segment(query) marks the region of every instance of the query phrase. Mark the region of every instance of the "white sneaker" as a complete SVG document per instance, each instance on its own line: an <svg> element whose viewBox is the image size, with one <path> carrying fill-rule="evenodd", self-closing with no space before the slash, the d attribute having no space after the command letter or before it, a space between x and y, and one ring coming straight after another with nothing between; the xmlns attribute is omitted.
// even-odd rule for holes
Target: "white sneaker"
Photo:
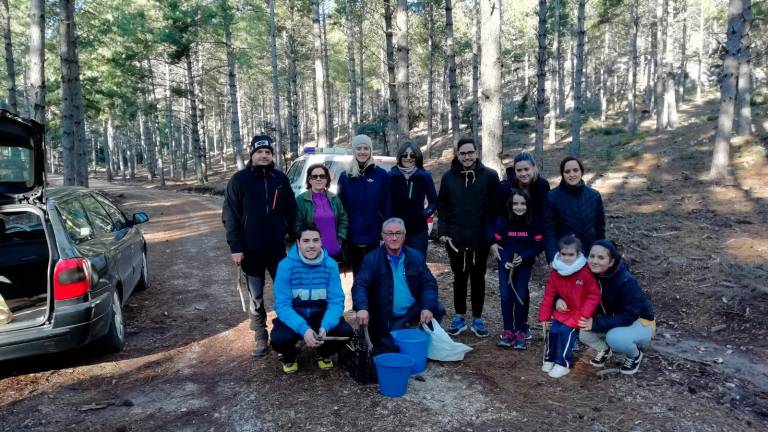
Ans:
<svg viewBox="0 0 768 432"><path fill-rule="evenodd" d="M548 375L553 378L558 378L562 377L566 375L570 372L570 369L566 367L557 364L556 363L550 371L549 371Z"/></svg>
<svg viewBox="0 0 768 432"><path fill-rule="evenodd" d="M555 363L553 362L544 361L541 369L544 372L550 372L553 368L555 365Z"/></svg>

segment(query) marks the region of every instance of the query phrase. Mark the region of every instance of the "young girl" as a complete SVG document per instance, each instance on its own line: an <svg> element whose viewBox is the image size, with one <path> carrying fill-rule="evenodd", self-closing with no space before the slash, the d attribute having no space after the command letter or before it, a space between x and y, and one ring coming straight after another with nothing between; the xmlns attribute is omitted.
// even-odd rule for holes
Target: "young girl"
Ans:
<svg viewBox="0 0 768 432"><path fill-rule="evenodd" d="M513 189L507 202L502 216L496 222L494 233L495 244L491 246L493 254L499 262L499 281L503 322L503 330L499 338L498 346L505 347L514 346L515 349L526 349L526 336L529 331L527 322L529 310L529 291L528 287L535 258L543 249L543 235L533 219L530 196L525 190Z"/></svg>
<svg viewBox="0 0 768 432"><path fill-rule="evenodd" d="M578 336L579 320L592 316L600 301L600 290L586 263L586 259L582 253L581 241L572 234L560 239L558 243L559 252L555 255L539 313L539 319L543 324L553 318L542 368L550 377L559 378L569 373L573 363L573 346ZM564 300L567 305L565 310L558 309L553 312L553 307L556 297Z"/></svg>

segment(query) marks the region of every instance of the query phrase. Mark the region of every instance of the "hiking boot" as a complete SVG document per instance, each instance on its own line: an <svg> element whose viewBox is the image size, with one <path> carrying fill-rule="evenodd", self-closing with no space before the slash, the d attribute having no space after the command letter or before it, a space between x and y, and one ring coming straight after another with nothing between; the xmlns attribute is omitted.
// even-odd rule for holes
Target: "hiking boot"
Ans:
<svg viewBox="0 0 768 432"><path fill-rule="evenodd" d="M485 322L483 318L473 318L472 322L471 329L474 334L479 337L488 337L489 333L485 325Z"/></svg>
<svg viewBox="0 0 768 432"><path fill-rule="evenodd" d="M643 353L639 351L639 355L635 358L626 357L623 365L621 366L620 371L623 374L633 374L637 372L640 364L643 357Z"/></svg>
<svg viewBox="0 0 768 432"><path fill-rule="evenodd" d="M317 357L317 364L319 369L324 370L332 369L334 367L334 363L333 360L329 357Z"/></svg>
<svg viewBox="0 0 768 432"><path fill-rule="evenodd" d="M283 372L287 374L292 374L297 372L299 368L298 363L295 359L293 362L289 362L281 363Z"/></svg>
<svg viewBox="0 0 768 432"><path fill-rule="evenodd" d="M558 378L562 377L566 375L570 372L570 369L561 365L555 364L549 372L548 375L553 378Z"/></svg>
<svg viewBox="0 0 768 432"><path fill-rule="evenodd" d="M604 367L608 359L613 355L612 351L609 347L607 350L597 352L595 356L590 360L590 364L595 367L599 368Z"/></svg>
<svg viewBox="0 0 768 432"><path fill-rule="evenodd" d="M453 336L457 336L458 335L467 329L466 320L461 316L455 315L452 319L449 329L448 328L447 333Z"/></svg>
<svg viewBox="0 0 768 432"><path fill-rule="evenodd" d="M503 330L501 334L498 341L497 346L502 347L509 347L513 346L516 342L516 338L515 333L507 330Z"/></svg>
<svg viewBox="0 0 768 432"><path fill-rule="evenodd" d="M555 363L554 362L544 361L541 369L543 372L547 372L547 373L551 371L555 365Z"/></svg>
<svg viewBox="0 0 768 432"><path fill-rule="evenodd" d="M516 335L516 340L514 344L513 348L517 350L525 350L527 349L527 345L526 341L525 334L524 332L517 332Z"/></svg>
<svg viewBox="0 0 768 432"><path fill-rule="evenodd" d="M256 340L254 348L252 352L252 358L259 358L263 357L267 354L269 350L269 346L266 340Z"/></svg>

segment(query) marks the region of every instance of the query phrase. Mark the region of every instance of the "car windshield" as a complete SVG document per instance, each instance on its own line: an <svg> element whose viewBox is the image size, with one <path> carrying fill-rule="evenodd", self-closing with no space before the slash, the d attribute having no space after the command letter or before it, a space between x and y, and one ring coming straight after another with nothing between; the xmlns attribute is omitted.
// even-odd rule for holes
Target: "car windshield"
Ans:
<svg viewBox="0 0 768 432"><path fill-rule="evenodd" d="M32 153L31 149L18 147L0 146L0 182L10 182L31 183L33 180L33 174Z"/></svg>

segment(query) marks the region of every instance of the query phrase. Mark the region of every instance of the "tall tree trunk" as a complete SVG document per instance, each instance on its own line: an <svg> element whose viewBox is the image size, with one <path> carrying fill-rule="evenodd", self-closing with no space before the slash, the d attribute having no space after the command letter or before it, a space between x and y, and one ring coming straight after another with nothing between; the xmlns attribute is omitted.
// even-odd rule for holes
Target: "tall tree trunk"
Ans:
<svg viewBox="0 0 768 432"><path fill-rule="evenodd" d="M275 0L269 0L269 19L270 41L271 64L272 76L273 103L274 107L275 143L274 151L275 155L275 164L278 169L283 169L282 130L280 110L280 95L278 77L277 50L275 18Z"/></svg>
<svg viewBox="0 0 768 432"><path fill-rule="evenodd" d="M409 55L408 34L409 30L408 25L408 0L397 0L396 15L396 24L397 28L396 37L396 49L397 53L396 72L397 100L398 141L408 139L410 130L409 121Z"/></svg>
<svg viewBox="0 0 768 432"><path fill-rule="evenodd" d="M551 60L550 94L549 117L550 115L549 135L549 141L551 145L557 141L556 132L557 119L559 114L558 109L559 105L558 96L560 90L559 84L560 40L559 36L560 16L560 0L553 0L553 57Z"/></svg>
<svg viewBox="0 0 768 432"><path fill-rule="evenodd" d="M554 46L557 65L557 111L559 117L565 117L566 107L565 78L565 72L564 57L562 51L563 41L562 43L560 24L561 13L560 0L555 0L555 6L556 26L554 29L554 33L558 43Z"/></svg>
<svg viewBox="0 0 768 432"><path fill-rule="evenodd" d="M627 98L627 114L628 121L627 129L629 134L632 135L636 133L638 125L636 104L635 97L637 78L637 37L639 29L639 21L638 4L639 0L629 0L630 12L630 17L629 24L630 28L629 41L629 62Z"/></svg>
<svg viewBox="0 0 768 432"><path fill-rule="evenodd" d="M478 97L479 93L479 86L480 74L479 67L481 46L480 35L481 22L480 21L481 17L479 0L474 0L472 16L471 15L472 25L472 74L471 79L472 83L471 87L472 91L471 96L471 130L473 139L477 148L482 152L482 143L479 139L480 130L479 119L480 114Z"/></svg>
<svg viewBox="0 0 768 432"><path fill-rule="evenodd" d="M240 127L238 95L236 72L234 60L231 29L231 21L226 19L224 24L228 77L228 81L231 115L231 144L233 151L234 162L239 170L244 169L244 163L242 153L243 148L240 131ZM170 117L170 107L169 109L169 119Z"/></svg>
<svg viewBox="0 0 768 432"><path fill-rule="evenodd" d="M169 172L171 178L176 179L175 168L176 155L173 128L172 99L171 93L170 66L166 61L165 66L166 88L165 99L166 97L166 119L168 139L169 163L170 167Z"/></svg>
<svg viewBox="0 0 768 432"><path fill-rule="evenodd" d="M681 55L680 64L680 70L678 80L678 89L677 93L679 102L682 103L685 97L685 90L687 71L687 56L686 51L687 47L688 29L687 23L688 19L687 4L687 0L682 0L681 5L681 14L680 21L682 21L682 32L680 44Z"/></svg>
<svg viewBox="0 0 768 432"><path fill-rule="evenodd" d="M572 139L570 147L570 154L577 157L580 155L581 146L580 137L582 106L582 87L584 63L584 49L585 29L584 25L585 15L585 4L586 0L579 0L578 6L577 25L577 40L575 58L575 65L573 73L573 96L574 104L571 123L571 131Z"/></svg>
<svg viewBox="0 0 768 432"><path fill-rule="evenodd" d="M327 120L328 146L333 147L335 142L335 125L333 109L332 84L330 77L330 73L326 27L326 14L324 10L321 16L321 21L322 37L321 41L323 56L325 79L324 83Z"/></svg>
<svg viewBox="0 0 768 432"><path fill-rule="evenodd" d="M442 133L447 133L449 129L450 117L450 110L448 76L448 61L447 57L444 57L443 62L443 68L441 78L440 116L440 129Z"/></svg>
<svg viewBox="0 0 768 432"><path fill-rule="evenodd" d="M675 77L672 71L667 72L665 87L665 107L664 111L667 117L666 122L669 128L672 129L676 128L678 123L678 117L676 103L675 104L676 98Z"/></svg>
<svg viewBox="0 0 768 432"><path fill-rule="evenodd" d="M536 121L534 151L534 159L539 170L543 170L543 140L546 103L545 91L546 77L547 53L546 35L547 33L547 7L546 0L539 0L538 11L538 32L537 71L536 112ZM550 115L554 114L555 108L552 104L550 110Z"/></svg>
<svg viewBox="0 0 768 432"><path fill-rule="evenodd" d="M720 79L721 87L721 95L717 129L715 139L713 155L709 176L712 181L722 181L728 179L730 163L729 159L731 135L734 121L734 109L736 93L736 79L739 67L738 59L742 36L745 28L745 4L743 0L730 0L728 11L726 54Z"/></svg>
<svg viewBox="0 0 768 432"><path fill-rule="evenodd" d="M291 17L291 27L289 31L285 33L285 37L286 55L288 63L287 77L288 81L287 86L287 100L289 112L290 125L288 129L289 135L289 151L294 155L298 155L298 148L300 140L299 133L299 103L297 73L296 59L298 54L297 51L293 25L293 17Z"/></svg>
<svg viewBox="0 0 768 432"><path fill-rule="evenodd" d="M198 118L197 128L200 138L200 160L204 184L208 182L209 139L207 128L206 108L203 82L204 78L203 64L200 50L198 45L194 50L195 56L195 61L194 72L197 78L195 83Z"/></svg>
<svg viewBox="0 0 768 432"><path fill-rule="evenodd" d="M427 158L431 157L432 146L433 142L434 104L434 50L435 46L434 39L434 5L432 0L428 0L427 12L428 14L428 71L427 94Z"/></svg>
<svg viewBox="0 0 768 432"><path fill-rule="evenodd" d="M390 149L396 149L399 141L397 115L398 103L396 83L396 75L393 42L392 15L391 0L384 0L384 7L385 32L386 67L387 71L388 105L388 119L386 131L386 148L385 152L388 154Z"/></svg>
<svg viewBox="0 0 768 432"><path fill-rule="evenodd" d="M599 92L601 112L600 115L600 121L606 122L608 106L607 101L608 96L607 79L608 75L607 70L609 66L607 65L608 59L607 54L610 37L610 31L607 26L604 35L604 43L601 52L600 69L599 73L600 85Z"/></svg>
<svg viewBox="0 0 768 432"><path fill-rule="evenodd" d="M696 100L700 102L702 95L701 96L703 73L704 30L704 0L700 0L699 32L698 66L697 71L696 94Z"/></svg>
<svg viewBox="0 0 768 432"><path fill-rule="evenodd" d="M14 113L18 113L18 109L15 78L16 78L11 29L11 15L9 5L9 0L2 0L0 4L2 7L2 11L4 18L4 29L3 27L5 50L6 73L7 83L7 104Z"/></svg>
<svg viewBox="0 0 768 432"><path fill-rule="evenodd" d="M45 108L45 54L45 0L31 0L30 25L29 58L29 70L31 93L31 117L36 121L42 124L46 123Z"/></svg>
<svg viewBox="0 0 768 432"><path fill-rule="evenodd" d="M501 3L496 0L480 0L480 13L482 29L481 52L482 96L482 116L483 120L482 137L482 156L484 164L499 173L503 172L503 164L501 159L502 147L502 135L503 129L501 113L501 44L500 40L501 28Z"/></svg>
<svg viewBox="0 0 768 432"><path fill-rule="evenodd" d="M448 65L448 80L450 103L450 118L453 146L455 147L459 139L459 120L458 91L456 76L456 71L455 48L453 28L453 13L452 0L445 0L445 7L446 21L445 25L446 39L446 57Z"/></svg>
<svg viewBox="0 0 768 432"><path fill-rule="evenodd" d="M345 15L345 26L347 41L348 72L349 86L350 89L349 94L348 132L348 141L354 135L358 125L357 83L356 78L355 58L353 16L351 8L355 6L355 2L348 0Z"/></svg>
<svg viewBox="0 0 768 432"><path fill-rule="evenodd" d="M752 115L751 112L751 89L752 85L751 70L751 51L750 47L751 43L751 24L753 17L751 0L743 0L743 6L742 18L744 25L738 57L739 64L737 84L738 83L736 106L737 112L737 134L740 136L747 136L752 133L751 126Z"/></svg>
<svg viewBox="0 0 768 432"><path fill-rule="evenodd" d="M113 179L112 157L111 148L113 147L110 142L111 138L110 135L112 126L111 125L111 111L108 120L103 120L103 134L104 140L103 149L107 179L110 183Z"/></svg>
<svg viewBox="0 0 768 432"><path fill-rule="evenodd" d="M362 37L365 18L365 14L361 12L358 12L358 25L359 45L358 49L360 58L359 61L359 100L358 104L359 110L359 121L363 122L365 118L364 111L365 103L364 105L365 87L365 65L364 58L365 60L364 42L366 38ZM358 0L361 10L365 5L365 0Z"/></svg>
<svg viewBox="0 0 768 432"><path fill-rule="evenodd" d="M190 142L194 165L197 184L201 185L205 183L203 172L203 165L199 131L198 124L197 93L193 74L192 65L191 52L187 52L185 57L186 65L188 89L188 97L190 105L189 123L190 131Z"/></svg>
<svg viewBox="0 0 768 432"><path fill-rule="evenodd" d="M657 46L656 59L656 77L655 88L656 110L656 132L660 132L664 129L666 117L665 108L665 94L664 90L665 86L665 64L664 64L666 49L666 30L667 0L657 0L656 11Z"/></svg>
<svg viewBox="0 0 768 432"><path fill-rule="evenodd" d="M324 73L325 64L323 60L323 53L322 34L319 9L319 0L313 0L312 6L314 35L314 42L315 82L316 108L316 117L317 125L316 129L317 141L317 147L322 148L329 146L328 137L328 118L326 113L325 72Z"/></svg>

